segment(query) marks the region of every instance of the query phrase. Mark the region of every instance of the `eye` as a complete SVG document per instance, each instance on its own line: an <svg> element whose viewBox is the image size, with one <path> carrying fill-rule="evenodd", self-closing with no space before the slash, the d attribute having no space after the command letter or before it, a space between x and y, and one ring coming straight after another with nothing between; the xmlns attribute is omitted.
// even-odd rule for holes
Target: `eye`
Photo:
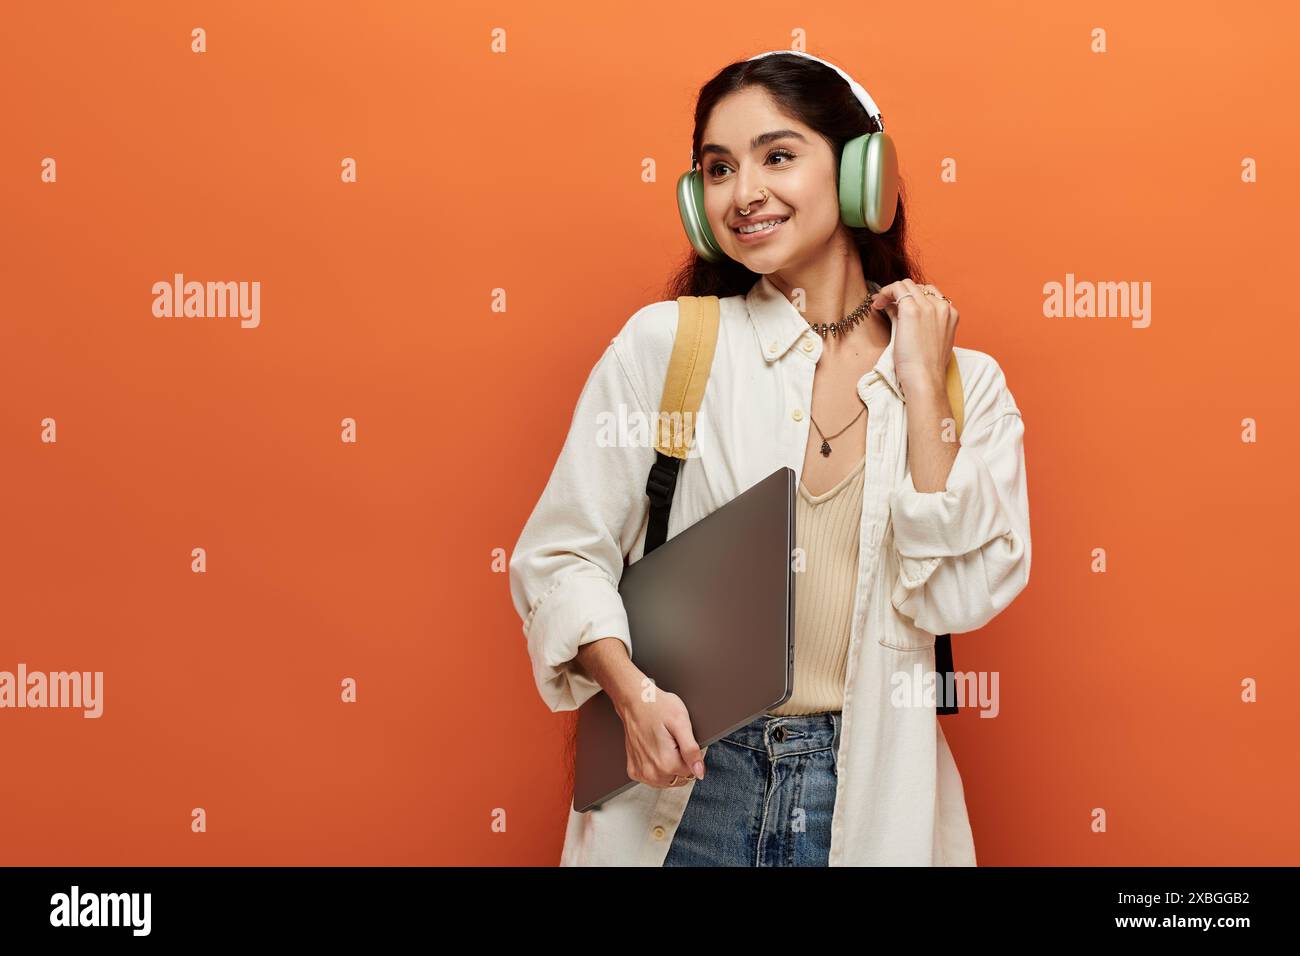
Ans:
<svg viewBox="0 0 1300 956"><path fill-rule="evenodd" d="M767 158L769 161L776 156L783 156L790 160L796 158L794 154L785 149L778 149L771 152ZM708 171L712 176L716 178L721 175L718 171L720 169L729 169L730 167L725 163L719 162L710 167ZM788 162L781 165L788 165Z"/></svg>

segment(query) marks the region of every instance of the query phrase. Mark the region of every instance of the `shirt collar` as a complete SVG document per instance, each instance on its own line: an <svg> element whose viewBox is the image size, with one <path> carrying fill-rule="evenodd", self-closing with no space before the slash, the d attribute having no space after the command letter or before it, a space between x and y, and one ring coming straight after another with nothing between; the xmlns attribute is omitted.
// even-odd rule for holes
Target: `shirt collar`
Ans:
<svg viewBox="0 0 1300 956"><path fill-rule="evenodd" d="M766 275L762 275L745 296L758 347L766 362L770 364L783 356L804 334L815 335L804 317ZM873 369L891 388L900 399L905 400L898 382L893 358L897 321L886 313L890 321L890 340ZM878 283L867 279L870 292L874 294L881 288Z"/></svg>

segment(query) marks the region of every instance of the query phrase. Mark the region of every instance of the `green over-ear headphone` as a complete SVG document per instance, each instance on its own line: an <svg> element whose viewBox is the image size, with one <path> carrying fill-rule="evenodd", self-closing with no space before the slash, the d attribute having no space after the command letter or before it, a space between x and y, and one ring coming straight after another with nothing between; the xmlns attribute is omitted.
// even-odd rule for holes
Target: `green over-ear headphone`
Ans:
<svg viewBox="0 0 1300 956"><path fill-rule="evenodd" d="M881 114L866 90L839 67L813 55L793 50L773 50L753 56L750 60L778 54L789 54L807 57L834 69L849 85L854 94L877 124L879 131L858 136L845 144L841 155L838 195L842 222L849 226L869 229L874 233L885 233L892 225L896 212L898 193L898 161L894 144L885 132ZM707 261L717 262L727 258L711 229L704 211L703 182L702 170L697 169L697 157L692 149L690 170L679 177L677 188L678 208L687 237L700 256Z"/></svg>

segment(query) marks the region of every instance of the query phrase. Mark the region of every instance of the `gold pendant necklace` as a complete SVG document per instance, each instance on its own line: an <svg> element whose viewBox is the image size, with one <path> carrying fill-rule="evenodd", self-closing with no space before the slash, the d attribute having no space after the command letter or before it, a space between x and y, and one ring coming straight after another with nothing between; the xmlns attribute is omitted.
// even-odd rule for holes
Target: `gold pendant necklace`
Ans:
<svg viewBox="0 0 1300 956"><path fill-rule="evenodd" d="M854 424L862 415L868 409L865 404L856 417L847 425L832 435L826 437L810 413L809 417L814 427L822 438L822 443L819 450L823 457L829 457L832 451L832 447L829 443L829 439L837 437Z"/></svg>
<svg viewBox="0 0 1300 956"><path fill-rule="evenodd" d="M810 327L824 338L829 334L833 337L838 338L844 335L861 321L870 310L869 303L879 289L874 282L868 282L869 295L856 309L843 319L833 323L809 323ZM822 436L822 442L819 450L822 457L829 457L832 451L829 439L837 437L854 424L866 410L865 404L856 417L847 425L832 435L826 436L817 424L810 411L809 417L818 434Z"/></svg>

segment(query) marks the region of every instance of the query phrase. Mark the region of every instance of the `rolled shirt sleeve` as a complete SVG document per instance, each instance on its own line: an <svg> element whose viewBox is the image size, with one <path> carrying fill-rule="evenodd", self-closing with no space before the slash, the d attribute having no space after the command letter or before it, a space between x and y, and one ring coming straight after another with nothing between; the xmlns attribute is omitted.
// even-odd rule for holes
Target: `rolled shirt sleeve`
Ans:
<svg viewBox="0 0 1300 956"><path fill-rule="evenodd" d="M608 636L620 639L632 651L627 615L618 588L625 562L649 510L645 487L654 454L643 390L633 381L634 368L622 353L624 346L616 337L595 365L581 393L568 434L549 479L511 554L509 572L512 601L522 620L535 681L542 699L552 711L575 710L602 688L573 665L579 646Z"/></svg>
<svg viewBox="0 0 1300 956"><path fill-rule="evenodd" d="M1031 552L1022 416L994 362L993 386L970 435L963 434L943 492L916 492L910 471L890 495L891 519L900 568L891 596L894 607L922 629L933 634L961 633L979 629L1009 605L1028 584Z"/></svg>

